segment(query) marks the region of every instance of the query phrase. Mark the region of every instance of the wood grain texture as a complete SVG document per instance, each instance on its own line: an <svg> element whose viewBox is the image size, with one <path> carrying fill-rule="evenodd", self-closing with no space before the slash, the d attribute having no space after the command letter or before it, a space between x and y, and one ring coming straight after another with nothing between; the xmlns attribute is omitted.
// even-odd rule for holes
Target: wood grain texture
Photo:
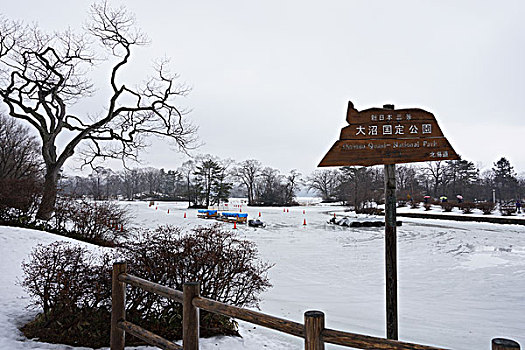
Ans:
<svg viewBox="0 0 525 350"><path fill-rule="evenodd" d="M304 338L305 337L304 328L302 324L257 312L229 305L205 298L199 297L193 299L193 305L207 311L217 313L239 319L292 335Z"/></svg>
<svg viewBox="0 0 525 350"><path fill-rule="evenodd" d="M118 327L122 330L146 342L151 345L158 347L161 349L172 350L181 350L184 348L177 344L167 340L139 326L129 322L125 321L118 322Z"/></svg>
<svg viewBox="0 0 525 350"><path fill-rule="evenodd" d="M110 350L123 350L125 346L125 332L118 327L118 322L125 320L125 284L119 281L119 277L123 274L125 274L127 269L127 264L124 262L118 262L113 264L112 277L112 301L111 318L110 341Z"/></svg>
<svg viewBox="0 0 525 350"><path fill-rule="evenodd" d="M121 274L119 277L119 281L124 282L131 285L142 289L165 297L176 301L182 303L183 301L183 292L155 283L151 282L135 276L127 274Z"/></svg>
<svg viewBox="0 0 525 350"><path fill-rule="evenodd" d="M520 344L512 340L503 338L495 338L493 339L492 340L492 350L519 350L520 348Z"/></svg>
<svg viewBox="0 0 525 350"><path fill-rule="evenodd" d="M341 130L340 140L336 141L332 147L319 164L320 167L327 166L343 166L358 165L362 166L444 160L455 160L459 157L443 134L433 114L418 108L393 110L385 108L373 108L358 112L350 101L347 116L348 125Z"/></svg>
<svg viewBox="0 0 525 350"><path fill-rule="evenodd" d="M200 284L197 282L191 282L183 284L183 292L184 296L183 301L183 342L184 350L199 350L199 309L192 304L192 302L195 297L199 297L200 291Z"/></svg>
<svg viewBox="0 0 525 350"><path fill-rule="evenodd" d="M321 335L324 328L325 318L323 312L319 311L307 311L304 315L305 342L305 350L323 350L325 349L323 340Z"/></svg>
<svg viewBox="0 0 525 350"><path fill-rule="evenodd" d="M324 342L334 344L360 349L395 350L446 350L446 349L423 345L403 342L357 334L328 329L324 329L322 335Z"/></svg>
<svg viewBox="0 0 525 350"><path fill-rule="evenodd" d="M397 291L397 238L396 215L396 187L395 164L384 165L385 206L385 271L386 281L385 285L386 307L386 327L387 333L386 337L389 339L398 340L398 314Z"/></svg>

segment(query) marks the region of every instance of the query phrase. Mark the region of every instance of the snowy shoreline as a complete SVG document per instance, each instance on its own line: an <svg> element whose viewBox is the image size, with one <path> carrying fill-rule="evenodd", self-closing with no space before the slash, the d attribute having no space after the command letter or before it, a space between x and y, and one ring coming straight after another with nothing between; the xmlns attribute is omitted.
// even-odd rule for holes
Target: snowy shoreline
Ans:
<svg viewBox="0 0 525 350"><path fill-rule="evenodd" d="M398 232L400 340L456 349L488 348L493 337L507 337L525 345L525 302L523 298L525 287L525 243L522 226L429 219L404 218ZM257 229L239 225L237 232L240 236L254 241L258 246L262 259L276 264L269 276L274 287L262 295L261 311L266 313L301 323L304 311L316 309L325 311L327 328L384 337L384 299L383 228L352 229L327 224L331 212L344 213L345 207L320 205L290 208L286 213L280 208L247 208L250 217L256 217L260 211L267 228ZM73 349L66 346L47 344L25 339L16 328L32 317L36 311L27 309L28 297L16 282L21 276L20 263L38 243L47 244L58 240L73 241L67 238L43 232L10 227L0 227L0 349ZM222 337L201 340L202 349L301 349L302 340L240 321L241 339ZM197 225L207 225L211 222L196 218L196 210L190 210L178 203L159 203L157 211L142 202L122 203L130 208L136 227L155 227L160 224L174 224L188 229ZM340 349L336 345L326 349ZM231 229L230 224L220 224ZM303 227L303 219L309 224Z"/></svg>

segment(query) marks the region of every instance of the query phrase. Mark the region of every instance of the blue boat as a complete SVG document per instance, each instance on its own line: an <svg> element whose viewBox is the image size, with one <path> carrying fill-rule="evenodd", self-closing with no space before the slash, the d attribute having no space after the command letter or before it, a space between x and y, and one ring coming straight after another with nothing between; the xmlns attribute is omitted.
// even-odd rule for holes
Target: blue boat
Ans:
<svg viewBox="0 0 525 350"><path fill-rule="evenodd" d="M208 219L209 218L215 218L218 216L218 212L219 211L215 210L199 209L198 212L197 216L200 218L204 218Z"/></svg>
<svg viewBox="0 0 525 350"><path fill-rule="evenodd" d="M246 213L223 212L222 212L220 217L217 217L217 220L228 222L246 223L247 222L248 214Z"/></svg>

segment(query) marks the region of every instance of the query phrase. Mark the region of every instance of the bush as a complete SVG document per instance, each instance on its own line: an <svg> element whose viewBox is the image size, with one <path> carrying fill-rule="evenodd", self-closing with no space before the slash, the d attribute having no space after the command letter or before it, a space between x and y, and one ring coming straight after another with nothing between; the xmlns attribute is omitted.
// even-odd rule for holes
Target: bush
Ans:
<svg viewBox="0 0 525 350"><path fill-rule="evenodd" d="M132 274L175 289L182 290L184 282L197 281L201 282L201 296L237 306L258 306L259 294L271 286L266 275L271 265L257 261L258 253L255 244L247 240L241 240L233 232L222 230L218 224L212 226L194 228L192 233L185 233L179 228L171 226L163 226L154 231L145 231L125 246L123 257L129 264L129 269ZM181 310L179 304L161 297L135 289L131 291L129 299L141 301L132 304L128 310L129 315L147 315L145 322L160 327L159 333L170 339L181 338L180 328ZM220 334L238 335L236 324L227 317L214 315L201 311L200 335L206 337ZM169 327L175 323L176 327Z"/></svg>
<svg viewBox="0 0 525 350"><path fill-rule="evenodd" d="M22 267L24 274L21 284L31 297L33 305L40 307L43 312L20 330L29 338L36 338L46 342L95 347L103 346L108 342L100 339L109 340L109 336L111 293L111 257L108 253L97 256L85 247L64 242L55 242L47 246L39 245L30 254L29 260L22 263Z"/></svg>
<svg viewBox="0 0 525 350"><path fill-rule="evenodd" d="M420 207L420 203L419 201L415 201L415 200L411 202L410 206L412 209L416 209Z"/></svg>
<svg viewBox="0 0 525 350"><path fill-rule="evenodd" d="M464 214L468 214L472 213L473 209L477 208L476 207L476 205L474 203L470 202L461 202L463 203L458 203L458 208L461 209Z"/></svg>
<svg viewBox="0 0 525 350"><path fill-rule="evenodd" d="M482 214L488 215L492 213L495 209L496 207L495 203L491 202L481 202L476 204L477 208L481 210L484 213Z"/></svg>
<svg viewBox="0 0 525 350"><path fill-rule="evenodd" d="M41 185L38 180L31 178L26 178L24 179L0 179L0 209L13 208L25 213L30 214L36 211L37 200L40 194L40 187Z"/></svg>
<svg viewBox="0 0 525 350"><path fill-rule="evenodd" d="M103 246L115 246L119 240L125 238L128 232L124 227L129 221L127 209L114 202L104 201L78 201L62 197L57 200L53 222L54 228L59 232L63 233L68 236Z"/></svg>
<svg viewBox="0 0 525 350"><path fill-rule="evenodd" d="M440 204L444 212L451 212L455 205L454 203L448 202L440 203Z"/></svg>
<svg viewBox="0 0 525 350"><path fill-rule="evenodd" d="M166 286L180 290L186 281L200 281L202 296L238 306L258 306L260 293L271 286L266 275L271 265L257 261L258 253L254 243L240 239L233 233L221 230L219 225L208 227L198 227L185 234L181 229L169 226L161 227L154 231L144 231L134 237L136 241L126 243L121 249L121 257L129 261L128 268L129 273ZM21 329L28 338L37 338L42 341L79 346L96 347L109 346L111 287L111 257L107 254L94 255L88 248L63 242L56 242L46 246L39 245L32 252L28 261L23 262L24 277L21 284L31 296L34 304L44 311L33 320ZM182 305L172 301L134 287L128 288L126 300L127 319L168 339L182 339ZM229 318L201 311L200 316L201 327L200 332L203 337L218 335L238 335L236 322ZM143 344L140 340L131 337L126 340L128 345Z"/></svg>
<svg viewBox="0 0 525 350"><path fill-rule="evenodd" d="M361 208L363 209L359 209L355 210L356 214L376 215L384 215L383 209L377 208Z"/></svg>

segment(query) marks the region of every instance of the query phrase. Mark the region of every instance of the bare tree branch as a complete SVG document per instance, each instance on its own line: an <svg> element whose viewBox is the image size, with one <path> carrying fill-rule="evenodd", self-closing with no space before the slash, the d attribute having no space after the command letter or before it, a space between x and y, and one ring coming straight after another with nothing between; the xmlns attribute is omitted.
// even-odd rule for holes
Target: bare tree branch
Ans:
<svg viewBox="0 0 525 350"><path fill-rule="evenodd" d="M129 63L133 50L148 43L146 35L136 28L134 17L123 7L113 9L105 2L91 6L91 21L85 29L85 33L77 34L70 30L52 34L43 33L37 26L25 26L21 23L2 19L0 26L0 97L8 109L10 116L26 121L38 131L42 140L42 153L48 174L45 179L55 183L48 186L56 192L56 181L60 168L75 152L81 143L86 146L80 154L85 158L84 165L94 165L97 160L114 159L137 159L139 151L147 146L146 137L150 135L169 139L185 152L195 144L197 128L186 120L187 111L178 107L179 99L189 92L189 88L176 82L178 76L169 72L167 59L161 60L154 65L154 75L150 77L140 86L132 88L119 81L121 69ZM89 77L96 61L100 60L101 52L95 49L94 41L98 41L114 60L109 77L111 91L106 108L96 118L71 112L71 107L94 92L94 87ZM57 150L56 140L59 135L64 135L64 130L68 131L69 140L63 149Z"/></svg>

